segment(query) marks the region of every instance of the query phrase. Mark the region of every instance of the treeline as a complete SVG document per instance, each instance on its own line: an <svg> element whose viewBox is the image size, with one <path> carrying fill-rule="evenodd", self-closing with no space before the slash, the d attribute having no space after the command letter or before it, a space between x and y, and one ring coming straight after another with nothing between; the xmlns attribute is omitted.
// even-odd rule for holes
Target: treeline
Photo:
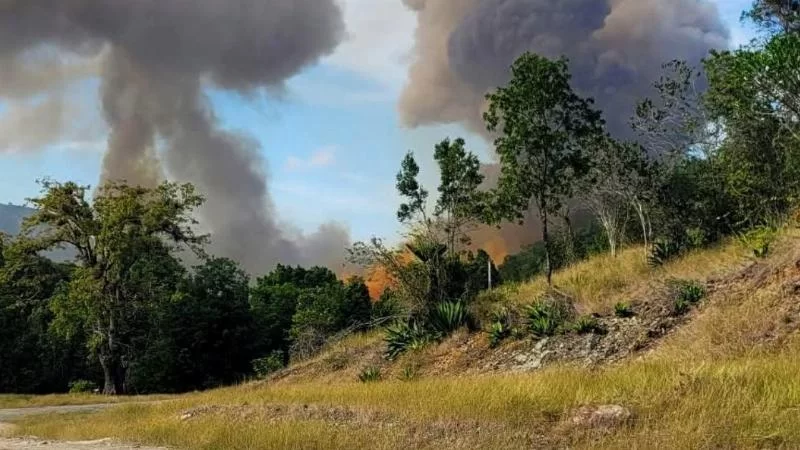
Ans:
<svg viewBox="0 0 800 450"><path fill-rule="evenodd" d="M374 305L363 279L356 276L344 282L328 269L279 266L267 275L253 280L232 260L207 256L202 249L208 237L194 235L191 211L203 202L190 185L164 184L155 189L134 188L123 184L107 184L90 201L88 188L69 183L44 182L42 196L32 200L37 211L24 222L22 236L0 238L0 392L36 393L97 390L107 394L177 392L209 388L264 376L285 366L290 360L314 355L331 337L367 330L401 316L405 309L390 290ZM476 292L485 288L488 257L483 253L450 269L462 277L457 283ZM74 263L55 263L39 254L62 245L76 249L78 256ZM197 258L202 262L189 270L179 256Z"/></svg>

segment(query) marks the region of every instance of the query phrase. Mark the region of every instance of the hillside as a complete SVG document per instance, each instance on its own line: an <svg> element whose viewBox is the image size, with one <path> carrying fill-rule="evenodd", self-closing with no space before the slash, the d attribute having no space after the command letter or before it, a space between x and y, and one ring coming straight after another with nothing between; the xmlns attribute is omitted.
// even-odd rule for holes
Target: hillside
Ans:
<svg viewBox="0 0 800 450"><path fill-rule="evenodd" d="M5 233L13 236L19 233L23 220L35 210L26 207L9 204L0 204L0 233ZM74 252L68 249L58 249L44 254L49 258L59 262L72 260L74 257Z"/></svg>
<svg viewBox="0 0 800 450"><path fill-rule="evenodd" d="M390 362L381 357L384 348L380 334L355 335L330 346L322 355L290 367L270 380L181 397L177 401L155 405L131 405L93 415L39 417L23 420L17 432L61 439L85 439L111 436L135 442L184 448L553 448L795 448L800 446L800 370L798 328L800 324L800 231L785 230L767 259L754 259L739 241L695 252L655 270L648 269L638 248L628 250L614 260L601 256L557 273L557 289L573 298L579 311L596 313L607 334L566 335L543 339L511 339L493 350L488 347L486 333L461 331L439 345L432 345ZM684 315L677 316L665 310L672 301L669 287L674 279L691 279L704 284L709 295ZM531 302L544 288L538 279L478 300L511 306ZM617 405L625 413L606 422L587 422L592 410L575 411L594 405ZM614 317L610 309L619 301L629 301L636 315L624 319ZM380 370L381 382L361 383L357 376L370 366Z"/></svg>

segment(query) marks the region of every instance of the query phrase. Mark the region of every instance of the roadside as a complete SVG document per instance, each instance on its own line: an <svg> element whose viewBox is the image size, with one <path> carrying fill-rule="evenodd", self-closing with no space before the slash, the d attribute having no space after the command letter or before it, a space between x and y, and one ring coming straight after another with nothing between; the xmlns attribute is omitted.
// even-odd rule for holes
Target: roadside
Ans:
<svg viewBox="0 0 800 450"><path fill-rule="evenodd" d="M31 437L19 438L4 437L13 433L14 425L6 422L19 419L27 416L47 414L90 413L101 411L120 404L107 403L101 404L54 406L6 409L0 409L0 450L23 450L47 448L51 450L91 450L95 449L118 450L166 450L162 448L146 447L135 445L122 444L110 439L104 439L85 441L63 442L39 439Z"/></svg>

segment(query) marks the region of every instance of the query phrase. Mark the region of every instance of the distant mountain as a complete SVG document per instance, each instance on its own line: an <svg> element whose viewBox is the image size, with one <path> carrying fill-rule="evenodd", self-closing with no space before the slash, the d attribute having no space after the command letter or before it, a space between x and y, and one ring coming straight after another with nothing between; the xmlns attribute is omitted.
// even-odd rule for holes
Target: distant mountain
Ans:
<svg viewBox="0 0 800 450"><path fill-rule="evenodd" d="M34 209L26 207L9 204L0 204L0 232L14 236L19 233L23 220L34 212ZM69 261L74 259L75 252L71 249L58 249L47 253L44 255L55 261Z"/></svg>

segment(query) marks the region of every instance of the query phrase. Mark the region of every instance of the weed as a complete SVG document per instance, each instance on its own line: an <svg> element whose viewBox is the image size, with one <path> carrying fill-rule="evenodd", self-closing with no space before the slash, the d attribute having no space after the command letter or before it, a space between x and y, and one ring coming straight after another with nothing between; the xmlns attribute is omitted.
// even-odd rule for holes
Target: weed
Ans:
<svg viewBox="0 0 800 450"><path fill-rule="evenodd" d="M381 380L381 373L379 368L375 367L367 367L361 371L358 377L361 382L363 383L376 382Z"/></svg>
<svg viewBox="0 0 800 450"><path fill-rule="evenodd" d="M92 381L86 380L75 380L69 384L69 394L92 393L98 389L98 385Z"/></svg>
<svg viewBox="0 0 800 450"><path fill-rule="evenodd" d="M575 332L579 334L603 334L605 330L601 326L596 318L592 316L583 316L577 319L572 327Z"/></svg>
<svg viewBox="0 0 800 450"><path fill-rule="evenodd" d="M614 313L616 317L621 318L629 318L634 316L633 310L630 304L625 302L618 302L614 307Z"/></svg>

